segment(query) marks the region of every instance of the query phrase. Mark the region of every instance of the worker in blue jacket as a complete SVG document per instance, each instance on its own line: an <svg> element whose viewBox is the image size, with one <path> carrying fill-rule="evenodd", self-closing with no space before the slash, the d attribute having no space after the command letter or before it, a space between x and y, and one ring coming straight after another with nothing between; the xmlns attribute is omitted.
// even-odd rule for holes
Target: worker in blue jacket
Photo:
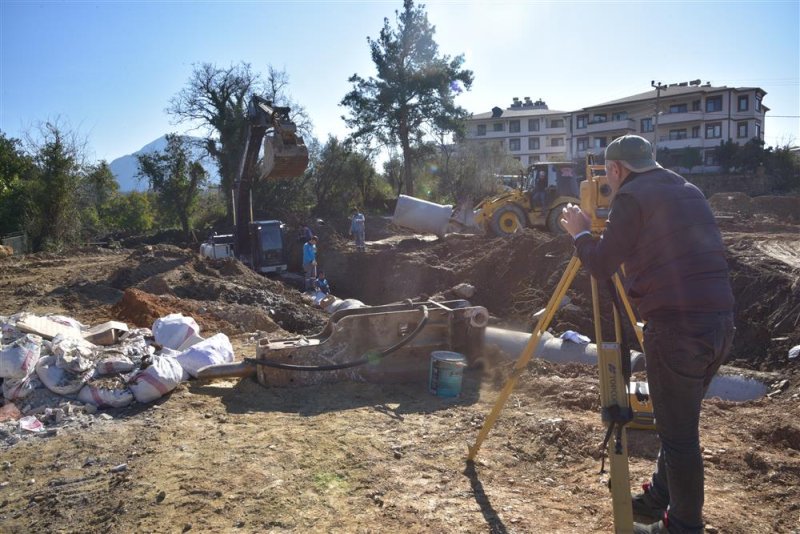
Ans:
<svg viewBox="0 0 800 534"><path fill-rule="evenodd" d="M321 292L327 295L330 293L330 286L325 274L323 270L320 269L318 275L316 282L316 287L317 291Z"/></svg>
<svg viewBox="0 0 800 534"><path fill-rule="evenodd" d="M314 289L317 271L317 245L318 237L313 235L303 246L303 266L305 277L305 289L306 291Z"/></svg>

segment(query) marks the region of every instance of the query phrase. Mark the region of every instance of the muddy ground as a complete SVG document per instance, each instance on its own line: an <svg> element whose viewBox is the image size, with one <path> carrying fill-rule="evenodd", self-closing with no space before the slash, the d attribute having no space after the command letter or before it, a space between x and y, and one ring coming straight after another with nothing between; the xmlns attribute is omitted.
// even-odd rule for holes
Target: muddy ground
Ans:
<svg viewBox="0 0 800 534"><path fill-rule="evenodd" d="M510 362L466 370L462 398L450 401L429 395L426 383L394 384L344 383L292 389L264 388L251 379L226 379L210 383L188 382L157 403L107 411L111 419L95 417L79 428L61 428L53 435L22 440L0 452L0 532L521 532L613 532L611 501L600 467L599 443L602 439L596 368L577 364L559 365L533 360L471 467L465 463L466 446L472 444L510 369ZM788 349L800 343L800 227L770 215L732 212L723 201L716 205L727 245L737 303L737 337L731 363L740 368L776 372L785 383L766 398L740 403L715 399L705 401L701 427L706 469L706 517L708 533L800 532L800 362L788 359ZM195 317L206 335L222 331L231 337L238 358L254 356L257 339L316 333L326 323L326 314L305 304L296 290L254 274L236 261L203 261L194 252L165 244L119 250L83 249L64 254L37 254L0 260L0 316L22 311L68 314L91 326L112 319L143 326L175 310ZM371 305L442 293L461 281L477 286L471 303L487 307L497 325L530 330L533 313L545 305L571 255L570 241L531 229L508 240L452 234L440 240L406 235L377 240L393 233L373 219L366 253L360 254L331 226L314 228L321 237L320 259L338 296L358 298ZM570 293L573 306L558 315L551 329L557 334L569 328L592 336L591 307L587 277L580 273ZM649 476L659 444L653 432L629 431L630 467L633 490ZM125 471L111 472L119 464L128 464Z"/></svg>

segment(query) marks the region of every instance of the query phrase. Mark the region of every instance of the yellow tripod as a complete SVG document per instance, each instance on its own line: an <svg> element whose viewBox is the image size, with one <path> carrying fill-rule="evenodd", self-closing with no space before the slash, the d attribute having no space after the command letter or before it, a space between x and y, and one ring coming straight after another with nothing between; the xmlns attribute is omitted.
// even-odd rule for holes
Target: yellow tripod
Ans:
<svg viewBox="0 0 800 534"><path fill-rule="evenodd" d="M610 485L612 496L615 531L619 533L632 533L633 521L628 463L627 438L624 425L632 419L629 395L620 346L622 331L618 307L614 307L615 342L603 341L600 317L599 294L596 278L591 277L593 317L597 347L601 402L604 422L608 423L607 442L607 453L610 460ZM491 412L485 421L473 446L469 448L468 461L474 460L482 443L495 423L517 382L531 359L543 333L547 330L562 300L579 270L581 263L577 256L573 256L537 324L532 336L518 359ZM642 347L642 330L637 322L618 275L614 275L613 284Z"/></svg>

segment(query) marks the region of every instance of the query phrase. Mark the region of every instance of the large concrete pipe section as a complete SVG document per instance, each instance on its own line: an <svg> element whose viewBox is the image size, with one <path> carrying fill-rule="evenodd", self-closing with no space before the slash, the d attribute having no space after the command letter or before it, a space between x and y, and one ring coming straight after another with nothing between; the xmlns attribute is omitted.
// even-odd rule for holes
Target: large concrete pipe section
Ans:
<svg viewBox="0 0 800 534"><path fill-rule="evenodd" d="M733 401L742 401L754 399L764 396L768 391L768 385L755 378L744 376L734 368L723 366L711 382L705 398L717 397ZM595 344L580 344L563 340L545 332L539 342L534 356L556 363L565 363L572 362L597 365L597 349ZM485 346L498 348L512 359L518 358L533 334L492 327L486 327L484 340ZM645 370L644 354L631 350L632 371L636 372Z"/></svg>

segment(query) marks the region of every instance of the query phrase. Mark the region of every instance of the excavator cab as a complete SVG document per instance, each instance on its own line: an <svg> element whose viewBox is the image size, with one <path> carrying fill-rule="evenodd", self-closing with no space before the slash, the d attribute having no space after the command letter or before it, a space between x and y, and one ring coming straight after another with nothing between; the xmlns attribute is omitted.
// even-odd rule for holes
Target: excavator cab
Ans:
<svg viewBox="0 0 800 534"><path fill-rule="evenodd" d="M280 220L261 220L250 222L250 262L253 270L262 274L283 272L287 270L287 257L284 246L285 226Z"/></svg>

